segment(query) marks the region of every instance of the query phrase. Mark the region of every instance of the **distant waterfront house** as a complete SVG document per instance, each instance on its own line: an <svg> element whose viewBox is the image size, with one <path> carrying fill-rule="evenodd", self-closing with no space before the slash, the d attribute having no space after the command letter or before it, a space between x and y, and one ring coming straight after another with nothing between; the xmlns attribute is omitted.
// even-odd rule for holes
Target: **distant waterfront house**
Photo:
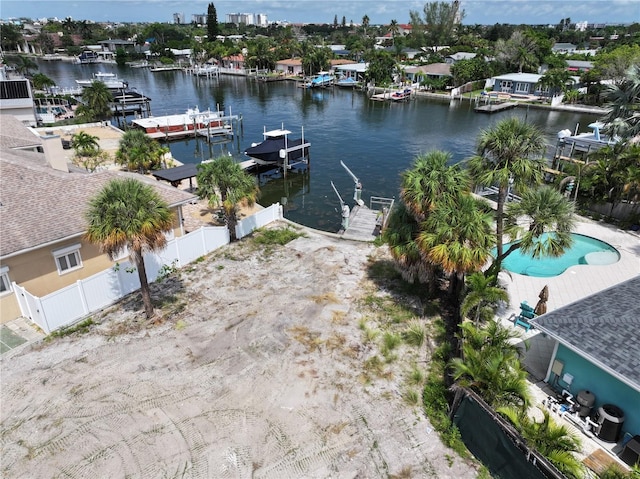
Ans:
<svg viewBox="0 0 640 479"><path fill-rule="evenodd" d="M120 48L126 51L134 51L135 47L135 42L129 40L113 39L109 39L98 42L100 45L103 51L108 51L114 53Z"/></svg>
<svg viewBox="0 0 640 479"><path fill-rule="evenodd" d="M175 212L175 223L169 238L184 236L182 221L182 206L197 199L194 195L139 175L112 171L93 173L73 171L63 158L60 137L53 134L41 139L15 119L1 115L2 126L0 137L0 189L2 193L0 249L0 324L22 316L31 317L25 310L31 306L34 314L42 309L35 304L25 305L26 294L19 297L15 287L37 297L47 296L77 285L105 271L111 271L116 263L100 252L98 247L84 240L83 235L86 229L84 213L90 198L113 178L133 177L150 184ZM95 296L105 293L88 288L86 294ZM67 309L82 307L78 304L66 304Z"/></svg>
<svg viewBox="0 0 640 479"><path fill-rule="evenodd" d="M426 65L405 67L404 70L407 79L415 83L421 79L429 78L427 79L438 79L451 76L451 65L446 63L434 63Z"/></svg>
<svg viewBox="0 0 640 479"><path fill-rule="evenodd" d="M539 82L543 75L528 73L512 73L493 77L488 81L493 83L493 91L515 95L534 95L541 96L546 95L548 89L540 86ZM578 88L580 83L580 77L572 77L574 81L571 88Z"/></svg>
<svg viewBox="0 0 640 479"><path fill-rule="evenodd" d="M613 404L624 412L623 432L627 432L632 436L640 434L640 303L637 296L640 291L640 275L632 279L533 319L531 323L543 334L555 341L545 380L556 389L567 389L575 396L581 391L589 391L595 395L594 411L604 404Z"/></svg>
<svg viewBox="0 0 640 479"><path fill-rule="evenodd" d="M350 77L358 81L362 81L366 72L368 67L368 63L349 63L336 66L334 70L337 75L341 77Z"/></svg>
<svg viewBox="0 0 640 479"><path fill-rule="evenodd" d="M221 67L226 68L240 70L244 69L245 63L245 59L244 55L240 54L235 54L237 55L233 55L227 56L222 58L221 63Z"/></svg>
<svg viewBox="0 0 640 479"><path fill-rule="evenodd" d="M301 58L291 58L277 61L275 67L275 71L286 75L303 75L302 60Z"/></svg>
<svg viewBox="0 0 640 479"><path fill-rule="evenodd" d="M589 71L594 67L594 63L589 61L573 60L567 60L567 70L571 72L577 72L581 73L584 72Z"/></svg>
<svg viewBox="0 0 640 479"><path fill-rule="evenodd" d="M571 43L566 43L558 42L553 45L552 50L553 53L560 54L574 53L576 51L577 47L577 46Z"/></svg>
<svg viewBox="0 0 640 479"><path fill-rule="evenodd" d="M478 55L476 53L464 52L457 52L457 53L450 55L445 58L445 62L448 64L454 64L458 61L463 60L469 60L474 58Z"/></svg>

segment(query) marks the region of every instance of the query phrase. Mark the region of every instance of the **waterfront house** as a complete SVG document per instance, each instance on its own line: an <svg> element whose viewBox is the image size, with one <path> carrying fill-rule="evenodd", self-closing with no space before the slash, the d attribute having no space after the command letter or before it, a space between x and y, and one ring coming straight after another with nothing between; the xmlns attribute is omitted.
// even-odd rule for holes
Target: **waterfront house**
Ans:
<svg viewBox="0 0 640 479"><path fill-rule="evenodd" d="M552 47L552 52L556 54L570 54L575 52L577 48L577 46L571 43L556 42Z"/></svg>
<svg viewBox="0 0 640 479"><path fill-rule="evenodd" d="M511 73L494 77L487 81L489 86L493 85L493 91L501 93L506 93L516 97L519 96L528 96L532 95L539 96L544 96L547 92L549 88L543 88L539 83L543 75L528 73ZM573 82L570 88L578 88L580 85L580 77L573 77Z"/></svg>
<svg viewBox="0 0 640 479"><path fill-rule="evenodd" d="M478 55L476 53L464 52L458 52L456 53L445 57L445 63L450 64L454 64L458 61L463 60L469 60L474 58Z"/></svg>
<svg viewBox="0 0 640 479"><path fill-rule="evenodd" d="M640 303L637 296L640 291L640 275L636 277L531 320L532 326L554 341L554 345L545 380L558 392L566 388L575 398L580 391L589 391L595 396L594 413L604 404L615 405L624 412L619 440L625 432L631 436L640 435Z"/></svg>
<svg viewBox="0 0 640 479"><path fill-rule="evenodd" d="M574 74L579 73L586 72L590 70L594 67L594 63L589 61L575 60L567 60L567 70Z"/></svg>
<svg viewBox="0 0 640 479"><path fill-rule="evenodd" d="M451 77L451 65L446 63L434 63L426 65L405 67L404 72L408 80L409 80L413 83L420 81L422 79L439 79L449 77Z"/></svg>
<svg viewBox="0 0 640 479"><path fill-rule="evenodd" d="M276 72L281 73L285 75L303 75L302 58L290 58L277 61L275 67Z"/></svg>
<svg viewBox="0 0 640 479"><path fill-rule="evenodd" d="M132 177L150 184L175 212L175 225L168 238L178 237L184 234L182 223L182 206L197 199L194 195L158 182L141 175L112 171L93 173L79 172L68 166L62 152L60 137L56 135L47 135L41 138L15 120L3 114L0 138L0 190L1 194L0 221L2 232L0 239L0 322L4 323L23 315L35 321L28 311L40 312L38 306L26 304L26 297L43 297L77 285L106 270L112 270L116 263L100 252L98 247L84 240L83 236L86 226L84 212L89 201L106 183L115 178ZM95 297L103 293L85 284L86 293ZM66 303L65 309L83 308L77 304Z"/></svg>
<svg viewBox="0 0 640 479"><path fill-rule="evenodd" d="M221 63L222 68L226 68L236 70L243 70L245 63L245 58L243 54L237 54L235 55L226 56L222 58Z"/></svg>

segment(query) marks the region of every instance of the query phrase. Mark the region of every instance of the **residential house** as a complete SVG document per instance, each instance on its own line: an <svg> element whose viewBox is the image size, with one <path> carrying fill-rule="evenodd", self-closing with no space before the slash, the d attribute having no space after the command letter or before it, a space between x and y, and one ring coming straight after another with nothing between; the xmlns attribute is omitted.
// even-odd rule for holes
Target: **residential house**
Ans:
<svg viewBox="0 0 640 479"><path fill-rule="evenodd" d="M542 96L547 93L548 88L542 88L539 82L543 75L528 73L511 73L494 77L488 80L485 88L489 88L493 85L493 91L515 95L533 95ZM570 88L580 88L580 78L576 76L572 76L573 82Z"/></svg>
<svg viewBox="0 0 640 479"><path fill-rule="evenodd" d="M84 215L89 199L112 179L132 177L151 185L175 212L175 222L170 237L182 236L184 232L182 225L182 206L197 199L194 195L161 183L141 175L112 171L93 173L80 172L68 167L62 153L60 136L50 135L40 138L14 118L1 115L2 127L0 137L0 220L3 229L0 238L0 322L4 323L24 314L13 284L39 298L61 290L104 271L113 269L115 262L82 237L87 226Z"/></svg>
<svg viewBox="0 0 640 479"><path fill-rule="evenodd" d="M135 50L135 42L130 40L112 39L99 41L102 51L115 53L118 49L122 49L129 52Z"/></svg>
<svg viewBox="0 0 640 479"><path fill-rule="evenodd" d="M577 48L577 46L571 43L567 43L557 42L552 47L552 52L556 54L570 54L575 52Z"/></svg>
<svg viewBox="0 0 640 479"><path fill-rule="evenodd" d="M456 53L445 57L445 63L450 64L454 64L458 61L463 60L469 60L474 58L478 55L476 53L464 52L458 52Z"/></svg>
<svg viewBox="0 0 640 479"><path fill-rule="evenodd" d="M4 65L0 65L0 115L9 115L16 118L21 122L28 125L36 126L36 114L34 105L33 94L29 80L24 78L10 78Z"/></svg>
<svg viewBox="0 0 640 479"><path fill-rule="evenodd" d="M438 79L446 77L451 77L451 65L446 63L435 63L426 65L405 67L403 70L408 80L412 82L417 82L421 79Z"/></svg>
<svg viewBox="0 0 640 479"><path fill-rule="evenodd" d="M338 77L349 77L353 78L358 81L362 81L366 72L368 67L368 63L349 63L335 66L334 71Z"/></svg>
<svg viewBox="0 0 640 479"><path fill-rule="evenodd" d="M222 58L221 62L221 66L224 68L239 70L244 70L245 60L244 54L239 54L227 56Z"/></svg>
<svg viewBox="0 0 640 479"><path fill-rule="evenodd" d="M555 342L552 354L549 362L545 381L558 391L566 389L575 397L582 391L589 391L596 397L592 412L596 412L605 404L613 405L622 410L624 414L620 437L625 431L632 436L640 435L640 302L638 296L640 289L640 275L627 281L535 318L531 322L535 328Z"/></svg>
<svg viewBox="0 0 640 479"><path fill-rule="evenodd" d="M594 67L594 63L589 61L573 60L567 60L567 70L571 72L576 72L580 73L590 71Z"/></svg>
<svg viewBox="0 0 640 479"><path fill-rule="evenodd" d="M303 76L302 58L291 58L277 61L275 67L276 72L281 73L285 75L296 75Z"/></svg>

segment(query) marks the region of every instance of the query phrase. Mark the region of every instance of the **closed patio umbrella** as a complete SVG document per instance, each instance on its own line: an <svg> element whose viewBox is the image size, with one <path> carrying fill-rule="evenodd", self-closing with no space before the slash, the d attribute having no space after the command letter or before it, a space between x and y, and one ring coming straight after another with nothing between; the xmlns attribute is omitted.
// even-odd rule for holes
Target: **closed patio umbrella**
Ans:
<svg viewBox="0 0 640 479"><path fill-rule="evenodd" d="M546 313L547 309L547 301L549 296L548 287L546 284L539 294L539 300L536 306L534 311L537 316L541 315Z"/></svg>

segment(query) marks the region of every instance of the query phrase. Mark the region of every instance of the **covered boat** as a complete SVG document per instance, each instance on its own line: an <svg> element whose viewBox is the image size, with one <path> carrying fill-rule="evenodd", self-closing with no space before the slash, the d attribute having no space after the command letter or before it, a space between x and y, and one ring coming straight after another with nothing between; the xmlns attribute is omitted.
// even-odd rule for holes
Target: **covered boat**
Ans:
<svg viewBox="0 0 640 479"><path fill-rule="evenodd" d="M309 151L310 143L306 142L302 131L302 137L293 139L288 136L293 132L283 129L264 131L263 134L264 140L259 143L255 143L245 151L246 155L256 161L257 164L264 165L278 165L282 164L288 167L297 162L303 161L307 158Z"/></svg>
<svg viewBox="0 0 640 479"><path fill-rule="evenodd" d="M317 88L324 87L332 85L335 79L334 75L330 73L325 71L320 71L317 75L313 76L309 82L305 85L309 88Z"/></svg>
<svg viewBox="0 0 640 479"><path fill-rule="evenodd" d="M343 77L336 81L335 85L339 87L346 88L354 88L360 86L359 82L354 79L355 78L349 77Z"/></svg>
<svg viewBox="0 0 640 479"><path fill-rule="evenodd" d="M115 73L105 72L96 72L91 79L86 79L76 80L76 83L83 88L91 85L95 82L103 82L109 89L114 90L122 90L127 88L129 83L124 80L119 79Z"/></svg>

